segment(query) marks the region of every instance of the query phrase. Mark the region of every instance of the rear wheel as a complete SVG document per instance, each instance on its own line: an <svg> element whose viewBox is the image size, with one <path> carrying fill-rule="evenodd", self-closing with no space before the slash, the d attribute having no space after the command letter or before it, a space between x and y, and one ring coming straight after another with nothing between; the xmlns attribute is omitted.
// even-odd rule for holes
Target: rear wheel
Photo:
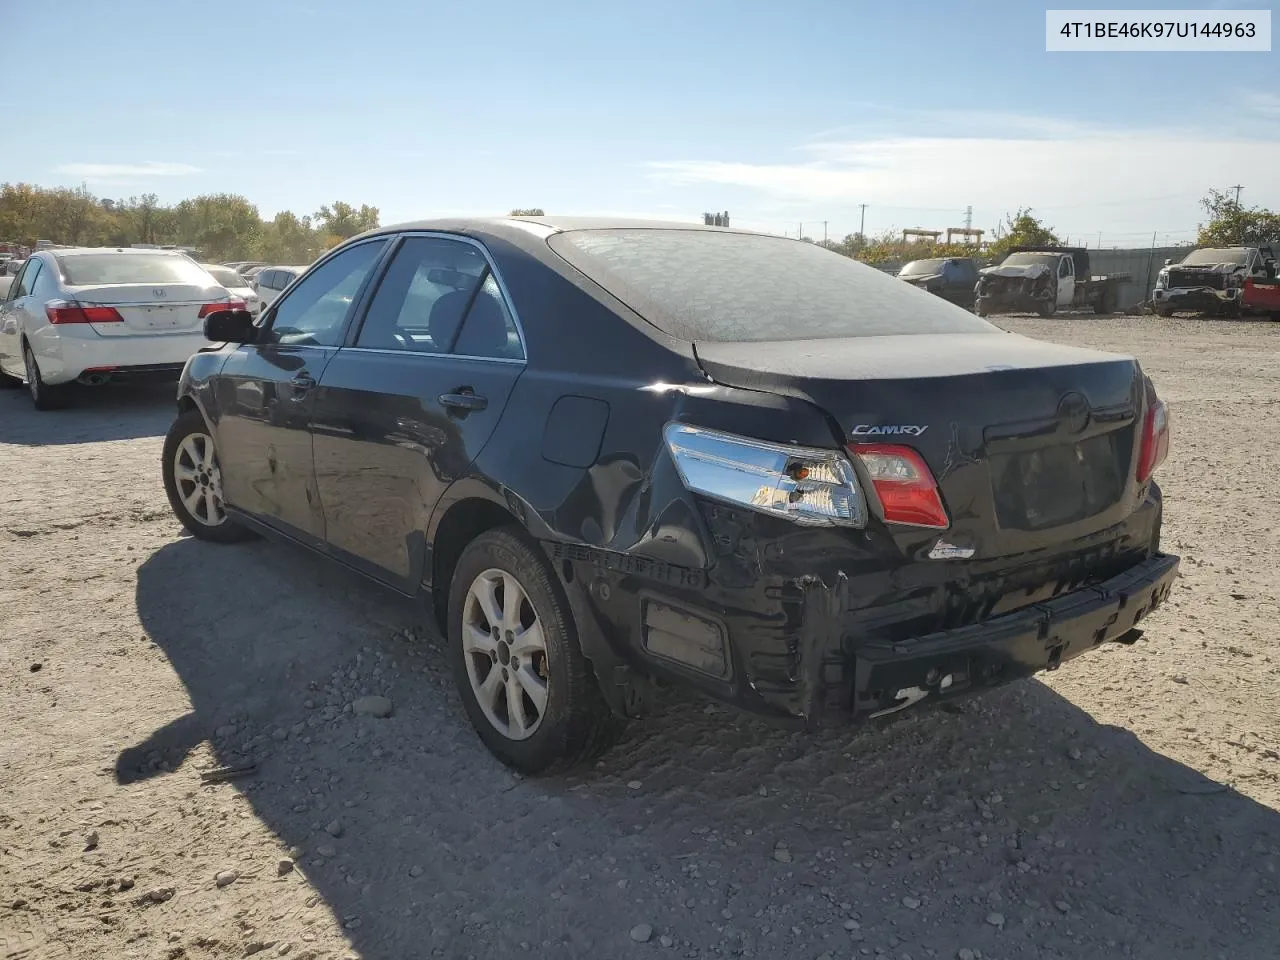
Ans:
<svg viewBox="0 0 1280 960"><path fill-rule="evenodd" d="M606 705L590 665L581 652L569 604L549 565L514 527L484 532L466 547L455 569L450 590L448 624L448 653L463 704L484 745L502 762L527 774L545 773L593 758L612 745L623 725Z"/></svg>
<svg viewBox="0 0 1280 960"><path fill-rule="evenodd" d="M1104 290L1102 294L1093 302L1093 309L1096 314L1110 314L1115 312L1116 307L1114 291L1108 290Z"/></svg>
<svg viewBox="0 0 1280 960"><path fill-rule="evenodd" d="M238 524L227 515L222 497L220 466L214 444L202 415L198 410L191 410L178 416L167 434L163 450L162 471L165 490L172 509L185 528L197 538L214 542L229 543L251 538L251 532Z"/></svg>
<svg viewBox="0 0 1280 960"><path fill-rule="evenodd" d="M23 342L23 354L28 388L33 404L37 410L44 411L58 409L66 405L67 398L67 389L65 385L52 387L44 383L34 354L29 344Z"/></svg>

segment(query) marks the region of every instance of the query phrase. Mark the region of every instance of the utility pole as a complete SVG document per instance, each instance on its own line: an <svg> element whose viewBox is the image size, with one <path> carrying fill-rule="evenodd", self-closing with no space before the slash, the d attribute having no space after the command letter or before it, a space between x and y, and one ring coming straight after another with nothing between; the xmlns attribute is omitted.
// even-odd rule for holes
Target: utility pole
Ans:
<svg viewBox="0 0 1280 960"><path fill-rule="evenodd" d="M825 246L828 241L828 221L824 220L823 223L823 245Z"/></svg>
<svg viewBox="0 0 1280 960"><path fill-rule="evenodd" d="M859 234L860 239L865 242L865 211L868 205L864 203L860 204L861 216Z"/></svg>
<svg viewBox="0 0 1280 960"><path fill-rule="evenodd" d="M1237 184L1232 187L1236 193L1235 198L1235 202L1238 208L1240 200L1240 194L1243 188L1242 185Z"/></svg>
<svg viewBox="0 0 1280 960"><path fill-rule="evenodd" d="M800 222L799 226L798 237L799 239L803 239L804 234L803 231L803 222Z"/></svg>
<svg viewBox="0 0 1280 960"><path fill-rule="evenodd" d="M972 219L973 209L971 204L966 207L965 216L965 224L966 232L972 228Z"/></svg>

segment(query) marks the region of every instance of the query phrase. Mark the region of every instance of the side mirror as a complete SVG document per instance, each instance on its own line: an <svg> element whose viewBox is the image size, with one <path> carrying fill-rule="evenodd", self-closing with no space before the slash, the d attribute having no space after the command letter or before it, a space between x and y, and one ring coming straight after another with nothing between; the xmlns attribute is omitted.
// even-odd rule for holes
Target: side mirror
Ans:
<svg viewBox="0 0 1280 960"><path fill-rule="evenodd" d="M1172 258L1166 258L1163 265L1168 266L1172 265L1174 261Z"/></svg>
<svg viewBox="0 0 1280 960"><path fill-rule="evenodd" d="M255 340L257 332L252 314L246 310L223 310L211 314L204 319L204 336L211 342L227 342L241 344L250 343Z"/></svg>

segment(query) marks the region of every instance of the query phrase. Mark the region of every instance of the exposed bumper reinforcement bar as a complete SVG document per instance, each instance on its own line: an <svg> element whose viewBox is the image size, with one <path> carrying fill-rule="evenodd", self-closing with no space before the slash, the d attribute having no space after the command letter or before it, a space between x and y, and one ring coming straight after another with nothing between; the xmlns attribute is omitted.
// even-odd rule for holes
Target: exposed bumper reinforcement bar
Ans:
<svg viewBox="0 0 1280 960"><path fill-rule="evenodd" d="M1137 624L1165 599L1177 575L1179 557L1160 554L1107 581L973 626L937 632L899 643L864 643L855 650L853 713L868 718L898 712L925 700L949 697L1056 667L1108 641L1132 641Z"/></svg>

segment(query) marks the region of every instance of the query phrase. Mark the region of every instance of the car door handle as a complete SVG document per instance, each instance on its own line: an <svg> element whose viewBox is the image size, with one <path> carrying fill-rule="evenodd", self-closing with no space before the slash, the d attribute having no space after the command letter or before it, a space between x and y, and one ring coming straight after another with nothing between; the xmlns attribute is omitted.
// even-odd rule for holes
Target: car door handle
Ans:
<svg viewBox="0 0 1280 960"><path fill-rule="evenodd" d="M291 381L295 395L300 394L304 394L316 386L316 381L309 373L303 372L293 377Z"/></svg>
<svg viewBox="0 0 1280 960"><path fill-rule="evenodd" d="M455 392L440 395L438 399L442 406L453 409L473 411L484 410L487 406L487 398L471 392Z"/></svg>

